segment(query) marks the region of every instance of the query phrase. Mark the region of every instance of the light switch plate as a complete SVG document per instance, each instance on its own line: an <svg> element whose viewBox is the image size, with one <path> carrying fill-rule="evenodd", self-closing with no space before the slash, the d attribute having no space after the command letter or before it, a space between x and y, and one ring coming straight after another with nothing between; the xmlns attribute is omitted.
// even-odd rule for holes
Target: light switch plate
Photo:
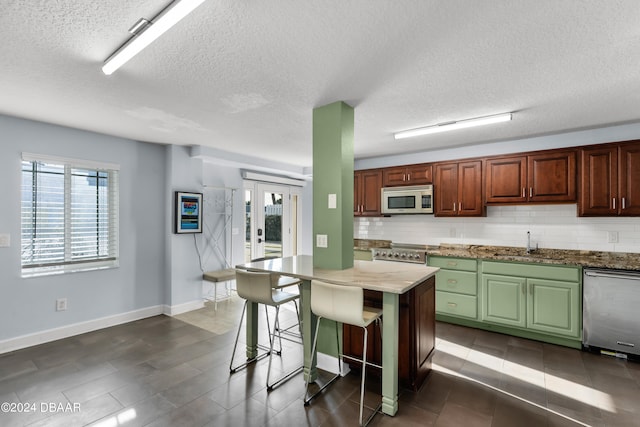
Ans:
<svg viewBox="0 0 640 427"><path fill-rule="evenodd" d="M10 234L4 233L2 234L0 234L0 247L10 247Z"/></svg>
<svg viewBox="0 0 640 427"><path fill-rule="evenodd" d="M323 235L319 234L317 235L316 236L316 246L320 248L327 248L328 246L328 237L327 235Z"/></svg>
<svg viewBox="0 0 640 427"><path fill-rule="evenodd" d="M337 195L335 194L329 194L328 197L328 208L331 209L336 209L337 207Z"/></svg>

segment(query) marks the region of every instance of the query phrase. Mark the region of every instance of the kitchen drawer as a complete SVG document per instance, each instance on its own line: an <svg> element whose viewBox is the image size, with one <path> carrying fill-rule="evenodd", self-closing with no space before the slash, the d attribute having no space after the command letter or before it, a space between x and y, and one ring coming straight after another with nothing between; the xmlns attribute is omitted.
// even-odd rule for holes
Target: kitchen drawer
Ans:
<svg viewBox="0 0 640 427"><path fill-rule="evenodd" d="M439 267L442 269L457 270L477 272L477 259L459 258L446 257L434 256L429 256L427 264L434 267Z"/></svg>
<svg viewBox="0 0 640 427"><path fill-rule="evenodd" d="M436 290L472 295L477 295L477 274L474 272L450 270L445 270L441 269L436 275Z"/></svg>
<svg viewBox="0 0 640 427"><path fill-rule="evenodd" d="M441 291L436 291L436 312L443 314L452 315L474 319L477 319L477 298L473 296L459 294Z"/></svg>

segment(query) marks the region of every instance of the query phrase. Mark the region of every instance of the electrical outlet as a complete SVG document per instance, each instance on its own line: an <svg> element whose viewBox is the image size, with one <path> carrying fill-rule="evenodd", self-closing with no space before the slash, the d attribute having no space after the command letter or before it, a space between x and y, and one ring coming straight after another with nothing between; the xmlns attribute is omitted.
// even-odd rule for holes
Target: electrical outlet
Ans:
<svg viewBox="0 0 640 427"><path fill-rule="evenodd" d="M10 234L6 234L2 233L4 234L0 234L0 247L10 247Z"/></svg>
<svg viewBox="0 0 640 427"><path fill-rule="evenodd" d="M67 310L67 298L61 298L56 300L56 311L63 311Z"/></svg>
<svg viewBox="0 0 640 427"><path fill-rule="evenodd" d="M610 231L606 234L608 234L608 243L618 243L619 239L619 235L617 231Z"/></svg>

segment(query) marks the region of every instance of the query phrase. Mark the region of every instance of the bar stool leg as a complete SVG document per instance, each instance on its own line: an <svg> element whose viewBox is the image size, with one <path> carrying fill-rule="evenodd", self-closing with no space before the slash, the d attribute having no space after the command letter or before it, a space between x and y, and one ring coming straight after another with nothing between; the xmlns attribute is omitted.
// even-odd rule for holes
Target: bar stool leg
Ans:
<svg viewBox="0 0 640 427"><path fill-rule="evenodd" d="M364 399L365 385L366 367L367 351L368 331L366 327L363 328L364 332L363 354L362 363L362 369L361 388L360 397L359 420L359 425L362 426L363 424L363 413Z"/></svg>

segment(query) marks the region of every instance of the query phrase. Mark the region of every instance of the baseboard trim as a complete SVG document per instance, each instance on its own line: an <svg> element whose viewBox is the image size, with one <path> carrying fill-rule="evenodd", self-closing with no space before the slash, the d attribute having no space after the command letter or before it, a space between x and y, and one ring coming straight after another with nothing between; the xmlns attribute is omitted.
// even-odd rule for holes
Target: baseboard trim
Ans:
<svg viewBox="0 0 640 427"><path fill-rule="evenodd" d="M187 312L199 309L204 307L204 301L201 299L193 301L177 305L170 306L165 304L164 306L163 314L170 316L175 316Z"/></svg>
<svg viewBox="0 0 640 427"><path fill-rule="evenodd" d="M343 376L347 375L350 371L349 365L343 362L340 366L340 372L338 372L338 357L333 356L323 353L317 352L317 358L316 367L325 371L335 374L339 373Z"/></svg>
<svg viewBox="0 0 640 427"><path fill-rule="evenodd" d="M20 336L0 341L0 354L9 352L40 344L57 340L93 331L141 319L163 314L163 305L158 305L128 312L77 323L30 334Z"/></svg>

